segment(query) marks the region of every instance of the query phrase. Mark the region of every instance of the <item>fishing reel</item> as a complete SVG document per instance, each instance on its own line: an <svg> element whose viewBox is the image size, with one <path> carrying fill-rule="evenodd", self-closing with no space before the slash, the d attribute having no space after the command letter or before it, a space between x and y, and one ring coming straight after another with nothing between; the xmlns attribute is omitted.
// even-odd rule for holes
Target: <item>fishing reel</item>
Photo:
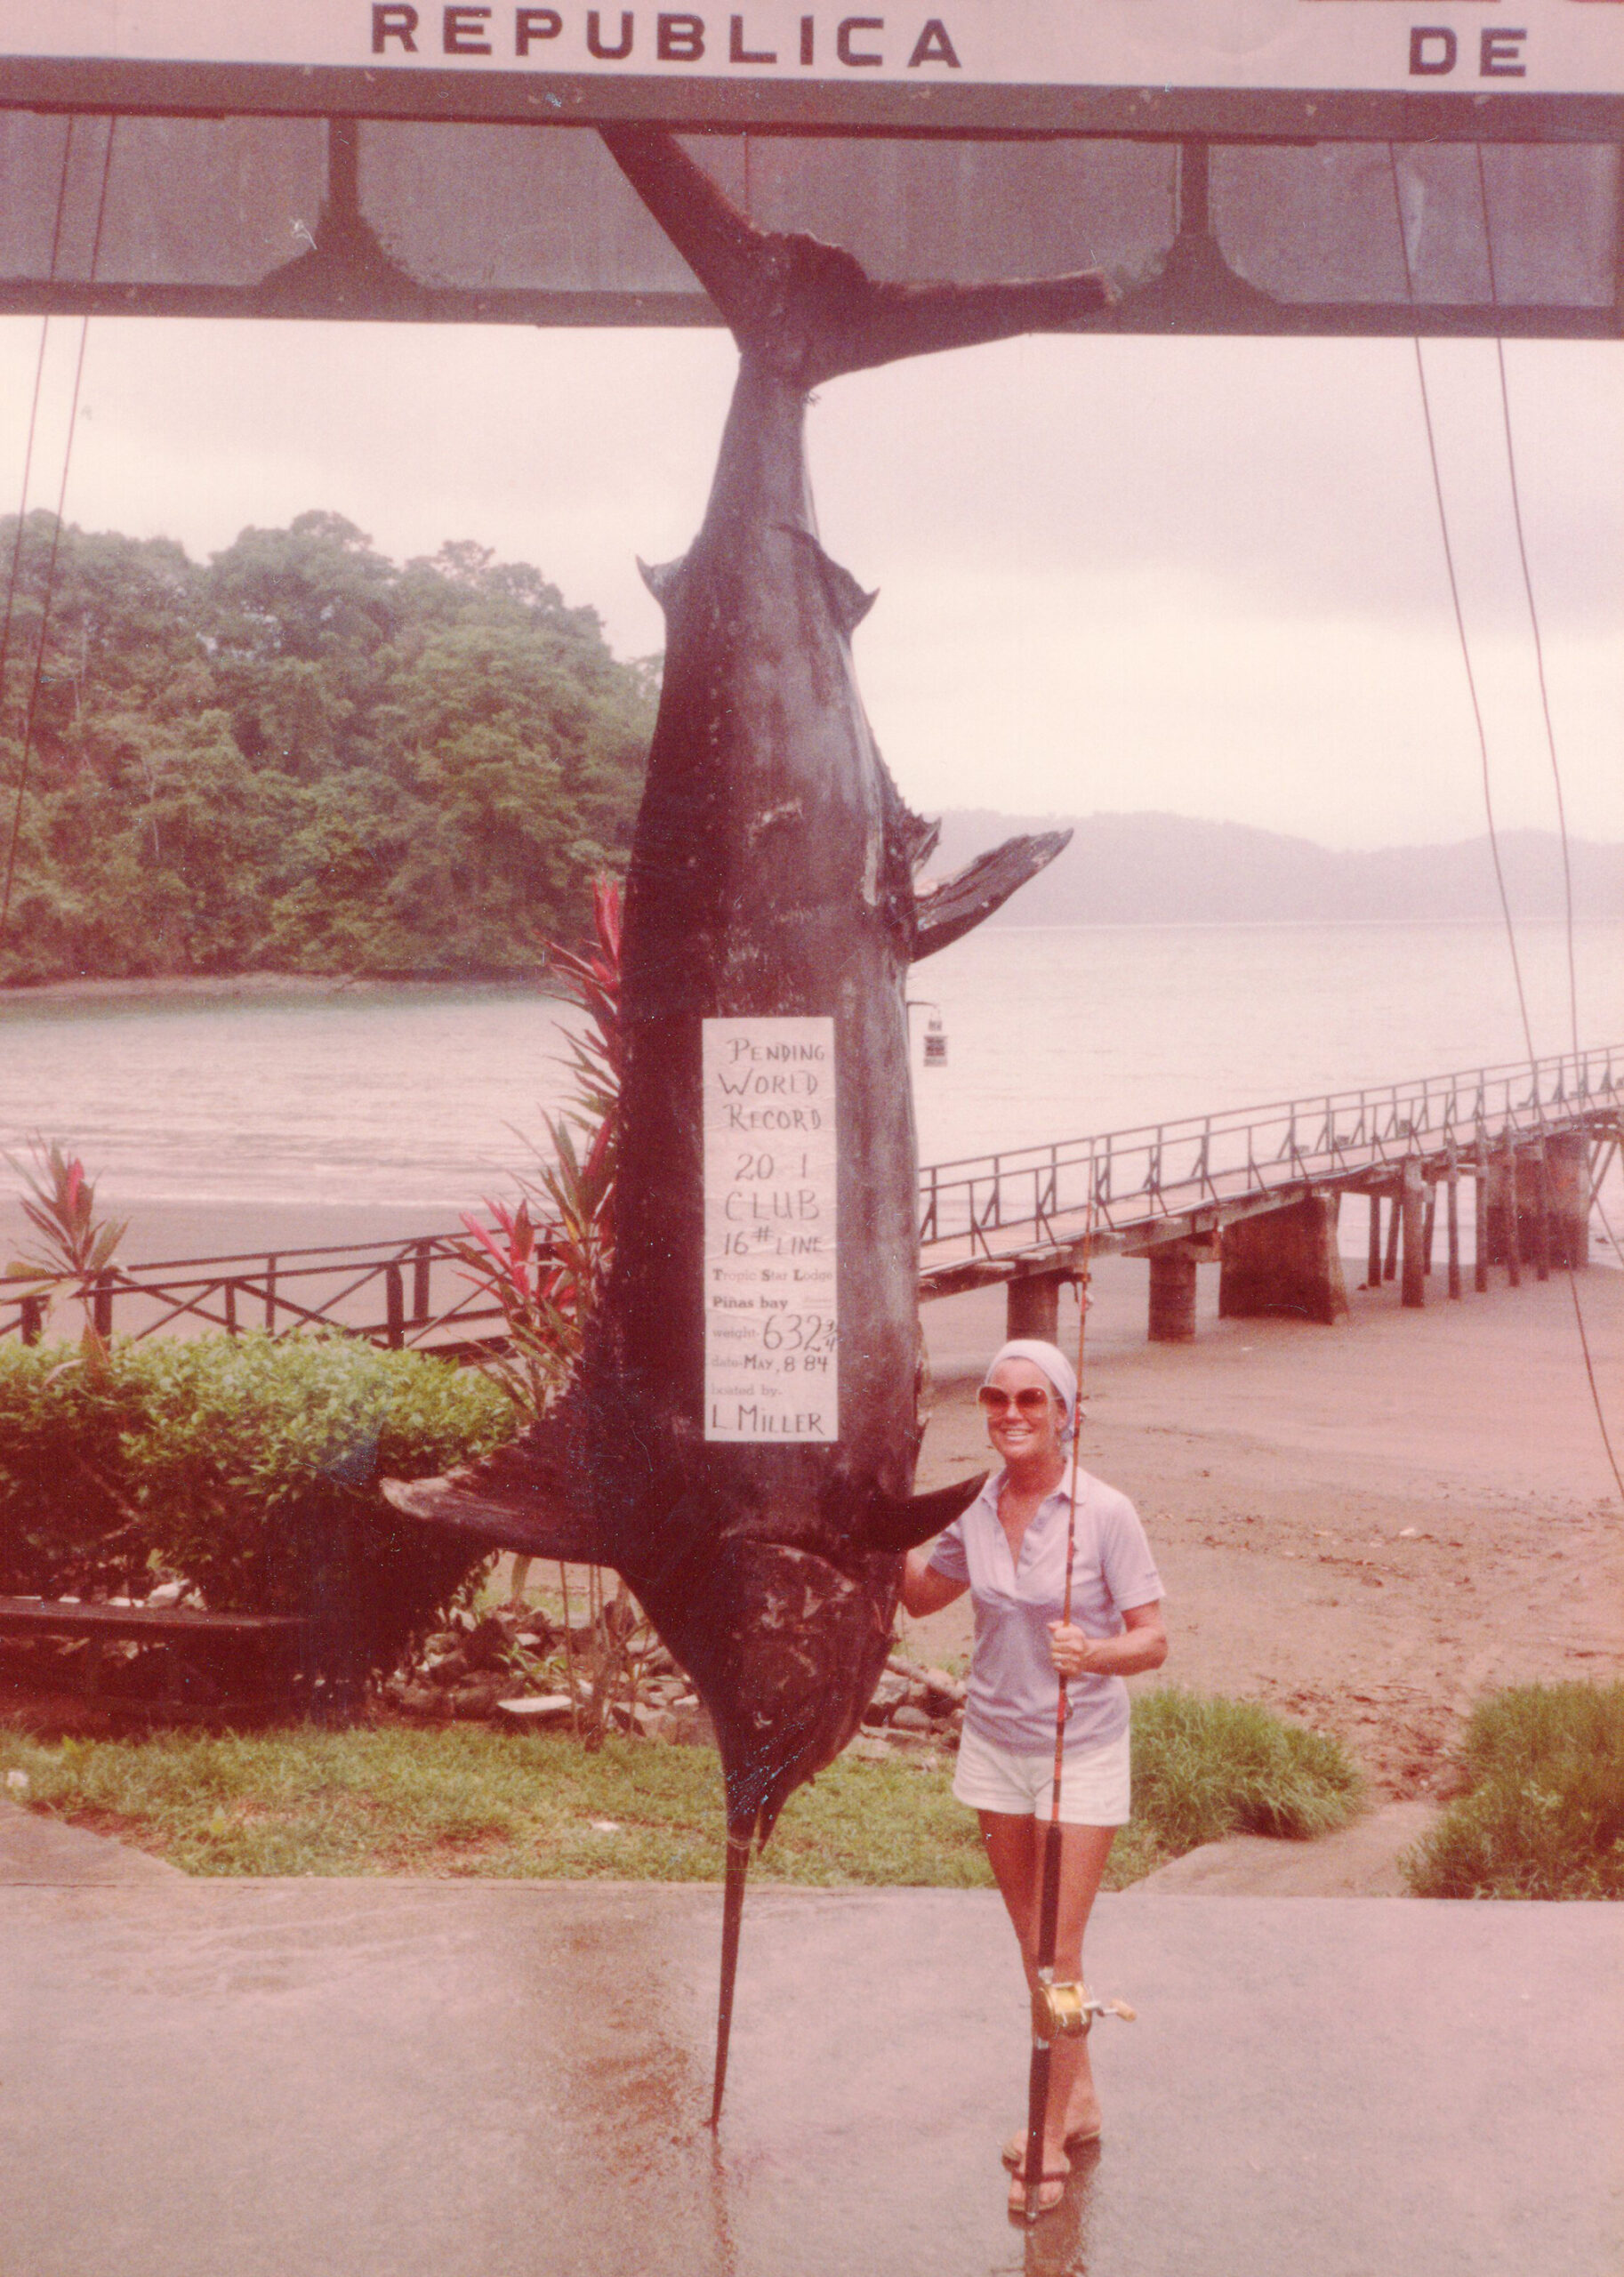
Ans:
<svg viewBox="0 0 1624 2277"><path fill-rule="evenodd" d="M1096 2016L1113 2016L1125 2021L1136 2021L1135 2008L1121 1999L1100 2002L1082 1982L1046 1981L1041 1977L1033 1995L1033 2032L1034 2040L1050 2043L1060 2038L1081 2038L1088 2033Z"/></svg>

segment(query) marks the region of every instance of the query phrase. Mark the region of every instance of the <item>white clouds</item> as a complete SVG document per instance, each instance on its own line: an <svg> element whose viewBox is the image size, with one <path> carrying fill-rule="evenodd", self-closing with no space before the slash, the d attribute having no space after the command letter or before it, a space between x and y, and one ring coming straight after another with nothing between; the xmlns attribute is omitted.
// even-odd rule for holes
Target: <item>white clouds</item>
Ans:
<svg viewBox="0 0 1624 2277"><path fill-rule="evenodd" d="M1477 752L1455 639L1410 343L1092 339L1009 342L833 382L811 413L813 467L826 542L883 600L859 637L859 664L878 731L904 786L921 806L1170 808L1360 845L1469 834L1483 825ZM81 524L176 536L199 556L314 506L345 513L398 559L465 536L537 563L574 601L595 604L623 653L656 648L662 627L633 564L680 552L701 517L735 362L725 334L108 321L93 324L68 511ZM1624 836L1618 726L1624 712L1624 437L1617 345L1515 343L1507 348L1522 495L1574 830ZM1432 342L1425 349L1451 526L1491 736L1499 818L1548 825L1554 815L1510 508L1492 344ZM0 322L0 509L14 503L38 324ZM76 325L55 324L32 500L52 503Z"/></svg>

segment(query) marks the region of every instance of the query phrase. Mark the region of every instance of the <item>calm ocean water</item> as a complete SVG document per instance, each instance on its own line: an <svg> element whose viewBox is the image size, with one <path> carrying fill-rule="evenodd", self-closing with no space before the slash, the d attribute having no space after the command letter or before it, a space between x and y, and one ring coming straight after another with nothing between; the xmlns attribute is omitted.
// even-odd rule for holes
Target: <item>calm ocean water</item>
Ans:
<svg viewBox="0 0 1624 2277"><path fill-rule="evenodd" d="M923 1162L1523 1058L1524 1050L1505 937L1491 926L985 929L914 970L914 1089ZM35 1130L68 1139L99 1177L109 1208L141 1201L404 1205L434 1222L502 1189L559 1092L559 1006L511 990L382 988L271 1001L189 1002L157 997L72 1004L19 998L0 1006L0 1147L15 1152ZM1624 1040L1624 925L1589 924L1577 933L1581 1038L1588 1045ZM1539 1053L1560 1051L1568 1041L1565 950L1560 928L1530 925L1518 937ZM939 1007L949 1043L945 1066L922 1066L925 1003Z"/></svg>

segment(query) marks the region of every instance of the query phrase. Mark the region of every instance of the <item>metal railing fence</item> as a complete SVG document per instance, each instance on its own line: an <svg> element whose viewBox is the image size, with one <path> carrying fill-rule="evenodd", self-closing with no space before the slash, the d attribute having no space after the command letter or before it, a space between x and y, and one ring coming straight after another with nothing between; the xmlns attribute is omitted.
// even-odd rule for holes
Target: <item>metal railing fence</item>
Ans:
<svg viewBox="0 0 1624 2277"><path fill-rule="evenodd" d="M236 1334L253 1328L277 1336L320 1328L365 1339L389 1348L478 1340L500 1333L502 1309L478 1288L461 1256L469 1236L457 1233L411 1236L402 1240L350 1243L111 1267L98 1275L84 1292L91 1318L103 1336L121 1332L140 1340L184 1325ZM0 1301L0 1332L36 1342L44 1330L47 1302L36 1292ZM78 1283L63 1283L54 1295L58 1308L79 1306Z"/></svg>
<svg viewBox="0 0 1624 2277"><path fill-rule="evenodd" d="M1079 1238L1092 1210L1093 1238L1108 1240L1155 1221L1315 1182L1373 1183L1418 1155L1427 1160L1525 1141L1553 1130L1585 1129L1616 1140L1624 1098L1624 1045L1194 1117L928 1166L920 1171L920 1242L928 1264L953 1254L979 1258ZM109 1267L87 1293L97 1328L144 1340L182 1324L237 1333L252 1327L278 1336L321 1327L394 1348L430 1345L443 1351L501 1338L502 1310L474 1282L462 1255L469 1236L462 1232ZM36 1342L44 1329L45 1299L36 1291L0 1298L0 1334ZM64 1283L58 1304L77 1294Z"/></svg>

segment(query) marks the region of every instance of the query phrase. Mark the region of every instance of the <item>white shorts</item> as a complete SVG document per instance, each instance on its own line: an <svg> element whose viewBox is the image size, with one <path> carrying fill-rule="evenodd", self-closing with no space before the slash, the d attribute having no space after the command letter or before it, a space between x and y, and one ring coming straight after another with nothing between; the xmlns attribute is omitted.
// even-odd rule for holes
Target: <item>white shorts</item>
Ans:
<svg viewBox="0 0 1624 2277"><path fill-rule="evenodd" d="M1053 1750L1035 1755L1015 1754L965 1726L962 1733L953 1783L953 1796L971 1808L1048 1819L1053 1790ZM1130 1816L1130 1734L1126 1729L1118 1738L1088 1747L1066 1749L1064 1758L1060 1815L1062 1822L1111 1828L1127 1823Z"/></svg>

